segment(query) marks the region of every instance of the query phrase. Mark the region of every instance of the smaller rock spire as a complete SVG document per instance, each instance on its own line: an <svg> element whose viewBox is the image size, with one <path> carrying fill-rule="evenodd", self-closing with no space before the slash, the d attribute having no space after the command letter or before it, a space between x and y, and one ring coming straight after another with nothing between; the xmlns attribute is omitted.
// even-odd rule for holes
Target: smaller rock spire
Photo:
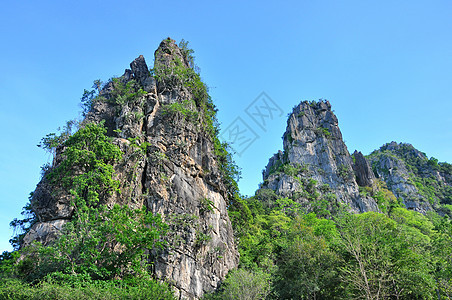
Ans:
<svg viewBox="0 0 452 300"><path fill-rule="evenodd" d="M155 79L151 75L149 71L148 67L143 56L144 55L141 55L129 64L132 70L134 76L138 83L140 83L143 87L143 89L147 92L154 92L155 94L156 84Z"/></svg>
<svg viewBox="0 0 452 300"><path fill-rule="evenodd" d="M353 154L354 160L353 169L355 173L356 177L357 184L362 187L366 186L370 186L371 187L375 181L375 176L371 168L369 163L362 153L356 150Z"/></svg>

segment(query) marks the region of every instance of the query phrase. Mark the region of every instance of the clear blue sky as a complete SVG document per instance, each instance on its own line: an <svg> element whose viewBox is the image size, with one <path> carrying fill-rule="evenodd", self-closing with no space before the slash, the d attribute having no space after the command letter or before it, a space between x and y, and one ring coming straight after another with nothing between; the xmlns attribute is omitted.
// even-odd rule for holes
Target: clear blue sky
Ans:
<svg viewBox="0 0 452 300"><path fill-rule="evenodd" d="M49 155L36 146L42 137L80 114L79 100L84 88L90 88L93 80L98 78L106 80L114 75L121 75L133 59L142 53L151 67L154 51L161 40L169 36L178 41L184 37L193 49L204 80L211 88L211 94L219 110L219 118L224 129L239 116L259 137L236 161L242 168L241 192L252 195L261 179L261 172L271 155L282 147L281 137L285 129L287 113L302 100L329 99L339 119L339 124L349 151L359 150L366 154L390 141L409 142L422 151L443 161L452 162L452 1L250 1L246 3L241 1L138 1L5 1L0 12L0 70L0 125L3 130L0 151L0 250L11 250L8 241L13 232L7 224L17 217L40 178L40 166L50 159ZM284 112L282 117L275 116L263 129L253 123L244 110L264 91Z"/></svg>

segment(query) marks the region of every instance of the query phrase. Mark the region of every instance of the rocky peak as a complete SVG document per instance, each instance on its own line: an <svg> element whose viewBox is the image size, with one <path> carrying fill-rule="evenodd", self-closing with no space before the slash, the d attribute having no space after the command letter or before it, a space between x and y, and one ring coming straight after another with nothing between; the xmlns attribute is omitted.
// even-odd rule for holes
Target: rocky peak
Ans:
<svg viewBox="0 0 452 300"><path fill-rule="evenodd" d="M195 73L191 68L189 62L189 53L177 46L174 40L167 38L161 42L158 48L155 52L154 70L155 76L157 79L157 92L161 103L175 103L194 98L193 94L187 84L188 81L193 80ZM188 69L191 72L187 72Z"/></svg>
<svg viewBox="0 0 452 300"><path fill-rule="evenodd" d="M442 214L444 209L448 210L446 206L452 203L451 193L452 179L452 167L446 163L439 163L434 159L428 159L424 153L416 149L413 145L406 143L398 143L393 141L384 145L370 154L368 158L372 165L373 170L377 177L385 182L389 190L393 192L395 196L401 200L407 209L411 209L425 214L428 210L436 210Z"/></svg>
<svg viewBox="0 0 452 300"><path fill-rule="evenodd" d="M107 83L96 98L83 123L104 123L108 134L123 153L123 159L114 165L115 179L119 180L121 193L114 193L101 201L107 205L126 204L135 207L145 207L154 213L158 213L170 226L170 233L167 239L170 246L161 253L155 253L154 268L155 275L173 285L179 298L198 299L207 291L215 289L230 269L237 267L239 255L235 245L232 227L227 213L227 204L230 193L226 187L224 174L220 171L219 160L215 152L212 124L212 114L208 113L213 108L204 85L200 81L199 76L190 68L185 50L179 48L170 38L163 40L155 53L154 76L152 76L143 56L136 58L122 76ZM24 245L37 241L48 244L57 237L63 225L72 217L71 194L61 187L53 185L44 177L37 187L31 203L39 220L24 237ZM62 153L57 153L56 161L63 159ZM193 82L197 82L195 91Z"/></svg>
<svg viewBox="0 0 452 300"><path fill-rule="evenodd" d="M178 47L175 41L170 38L167 38L161 42L154 54L155 58L154 69L164 69L171 68L181 63L185 68L189 68L190 66L187 60L187 58L182 49Z"/></svg>
<svg viewBox="0 0 452 300"><path fill-rule="evenodd" d="M373 172L369 163L362 153L356 150L353 154L354 161L353 168L355 172L356 178L358 185L363 187L365 186L372 187L375 182L375 176Z"/></svg>
<svg viewBox="0 0 452 300"><path fill-rule="evenodd" d="M387 151L399 154L404 156L411 157L417 159L426 160L428 159L425 153L422 152L418 150L412 145L408 143L398 143L394 141L391 142L384 145L380 148L380 151Z"/></svg>
<svg viewBox="0 0 452 300"><path fill-rule="evenodd" d="M269 188L275 190L278 194L291 197L298 201L308 204L314 200L306 196L307 183L314 183L317 189L318 197L327 197L331 202L334 197L338 202L348 205L352 211L360 212L373 210L377 212L378 208L374 200L360 195L354 173L352 159L343 141L337 118L331 109L330 103L324 100L310 102L304 101L294 107L288 119L287 128L283 136L284 152L280 152L272 157L263 173L264 179L263 188ZM293 171L284 172L284 169Z"/></svg>
<svg viewBox="0 0 452 300"><path fill-rule="evenodd" d="M277 153L272 156L269 160L269 162L266 167L262 172L264 182L280 165L281 165L286 163L286 159L284 153L280 149Z"/></svg>
<svg viewBox="0 0 452 300"><path fill-rule="evenodd" d="M151 76L149 69L147 65L143 56L144 55L141 55L133 61L130 65L134 77L141 85L146 92L156 92L155 90L156 86L156 82L153 76Z"/></svg>

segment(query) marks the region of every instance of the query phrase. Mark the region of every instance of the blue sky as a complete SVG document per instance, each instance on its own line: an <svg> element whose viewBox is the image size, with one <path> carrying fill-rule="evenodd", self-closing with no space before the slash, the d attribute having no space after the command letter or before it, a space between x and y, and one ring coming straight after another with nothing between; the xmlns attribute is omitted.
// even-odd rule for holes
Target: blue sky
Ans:
<svg viewBox="0 0 452 300"><path fill-rule="evenodd" d="M151 67L154 51L161 40L169 36L178 41L184 37L195 51L196 62L218 108L222 128L226 128L238 117L252 129L258 137L236 160L242 169L241 190L242 194L253 194L261 178L261 172L271 155L282 147L281 136L285 130L287 113L302 100L328 99L332 104L349 151L359 150L366 154L390 141L411 143L420 150L443 161L452 162L452 35L452 1L290 1L160 1L23 1L3 3L0 13L0 33L2 44L0 51L0 105L0 125L3 130L0 151L0 251L11 249L8 242L13 232L8 225L13 218L17 217L40 178L40 166L50 159L49 155L36 146L43 136L79 116L79 100L84 88L90 88L94 79L106 80L115 75L121 75L133 59L142 53ZM283 112L268 120L262 129L244 111L264 91Z"/></svg>

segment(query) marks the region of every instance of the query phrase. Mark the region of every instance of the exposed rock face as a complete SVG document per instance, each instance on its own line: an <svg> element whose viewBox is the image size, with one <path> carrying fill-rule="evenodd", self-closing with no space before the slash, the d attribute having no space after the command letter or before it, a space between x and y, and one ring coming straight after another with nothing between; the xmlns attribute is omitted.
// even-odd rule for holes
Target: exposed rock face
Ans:
<svg viewBox="0 0 452 300"><path fill-rule="evenodd" d="M156 75L159 79L157 83L157 92L161 103L170 104L193 98L187 86L184 85L179 79L179 74L177 74L177 70L181 67L186 68L190 68L189 63L186 58L181 49L177 47L175 48L170 44L162 43L155 52L155 57L154 68L156 71Z"/></svg>
<svg viewBox="0 0 452 300"><path fill-rule="evenodd" d="M378 206L372 198L360 196L353 170L353 161L343 141L336 116L331 110L331 106L328 101L310 102L305 101L296 106L289 117L286 131L283 137L284 152L279 152L272 157L263 173L264 181L262 188L270 188L280 195L290 197L295 200L308 204L311 200L307 199L305 191L312 194L309 190L309 184L314 184L325 192L331 192L336 195L338 201L349 206L350 210L357 212L372 211L378 211ZM296 170L286 167L288 165L296 168ZM307 178L315 180L306 183ZM283 172L284 168L290 172Z"/></svg>
<svg viewBox="0 0 452 300"><path fill-rule="evenodd" d="M188 63L183 53L171 39L165 39L155 53L155 70L161 74L157 82L150 74L144 58L140 56L131 63L131 70L127 70L117 81L108 83L99 94L105 101L96 101L84 122L99 122L104 120L110 136L114 137L114 142L123 152L123 160L114 166L116 175L121 185L121 192L103 200L108 204L118 203L138 207L145 206L154 213L159 213L170 226L169 247L162 253L155 253L155 275L170 282L179 298L198 299L206 292L215 289L230 269L237 267L239 256L234 242L232 226L227 213L227 201L230 196L222 180L212 138L203 126L203 112L189 88L180 83L174 71L173 66L188 68ZM47 244L54 239L64 223L72 217L69 195L50 186L43 180L37 188L31 202L34 210L39 219L23 240L27 244L34 240ZM140 88L144 91L124 101L115 91L120 84ZM187 105L182 111L173 109L172 103ZM138 151L136 146L145 144L146 151Z"/></svg>
<svg viewBox="0 0 452 300"><path fill-rule="evenodd" d="M449 172L444 172L435 161L429 160L425 154L417 150L410 144L392 142L382 146L380 149L373 152L369 156L375 174L382 180L386 182L388 189L392 191L397 198L401 199L407 209L411 209L423 213L433 209L440 210L440 204L452 204L452 198L449 194L452 189L452 179Z"/></svg>
<svg viewBox="0 0 452 300"><path fill-rule="evenodd" d="M375 179L375 176L371 168L369 163L362 153L356 150L353 154L354 160L353 168L355 172L356 178L356 180L359 186L367 186L372 187L374 183Z"/></svg>
<svg viewBox="0 0 452 300"><path fill-rule="evenodd" d="M410 180L409 172L406 167L402 159L393 156L389 154L382 154L378 160L371 160L374 166L378 177L385 181L389 189L393 192L396 197L404 199L404 203L407 209L413 209L417 211L424 212L432 209L431 206L423 201L418 201L422 199L415 186ZM392 145L391 148L395 145Z"/></svg>
<svg viewBox="0 0 452 300"><path fill-rule="evenodd" d="M150 73L144 58L141 54L140 56L133 61L130 65L132 71L134 75L134 78L142 85L144 90L147 92L151 92L156 93L156 81Z"/></svg>
<svg viewBox="0 0 452 300"><path fill-rule="evenodd" d="M68 221L68 219L56 219L47 221L39 222L33 226L24 238L23 242L25 246L26 245L30 244L34 241L36 241L46 245L50 243L56 239L59 235L63 227Z"/></svg>

